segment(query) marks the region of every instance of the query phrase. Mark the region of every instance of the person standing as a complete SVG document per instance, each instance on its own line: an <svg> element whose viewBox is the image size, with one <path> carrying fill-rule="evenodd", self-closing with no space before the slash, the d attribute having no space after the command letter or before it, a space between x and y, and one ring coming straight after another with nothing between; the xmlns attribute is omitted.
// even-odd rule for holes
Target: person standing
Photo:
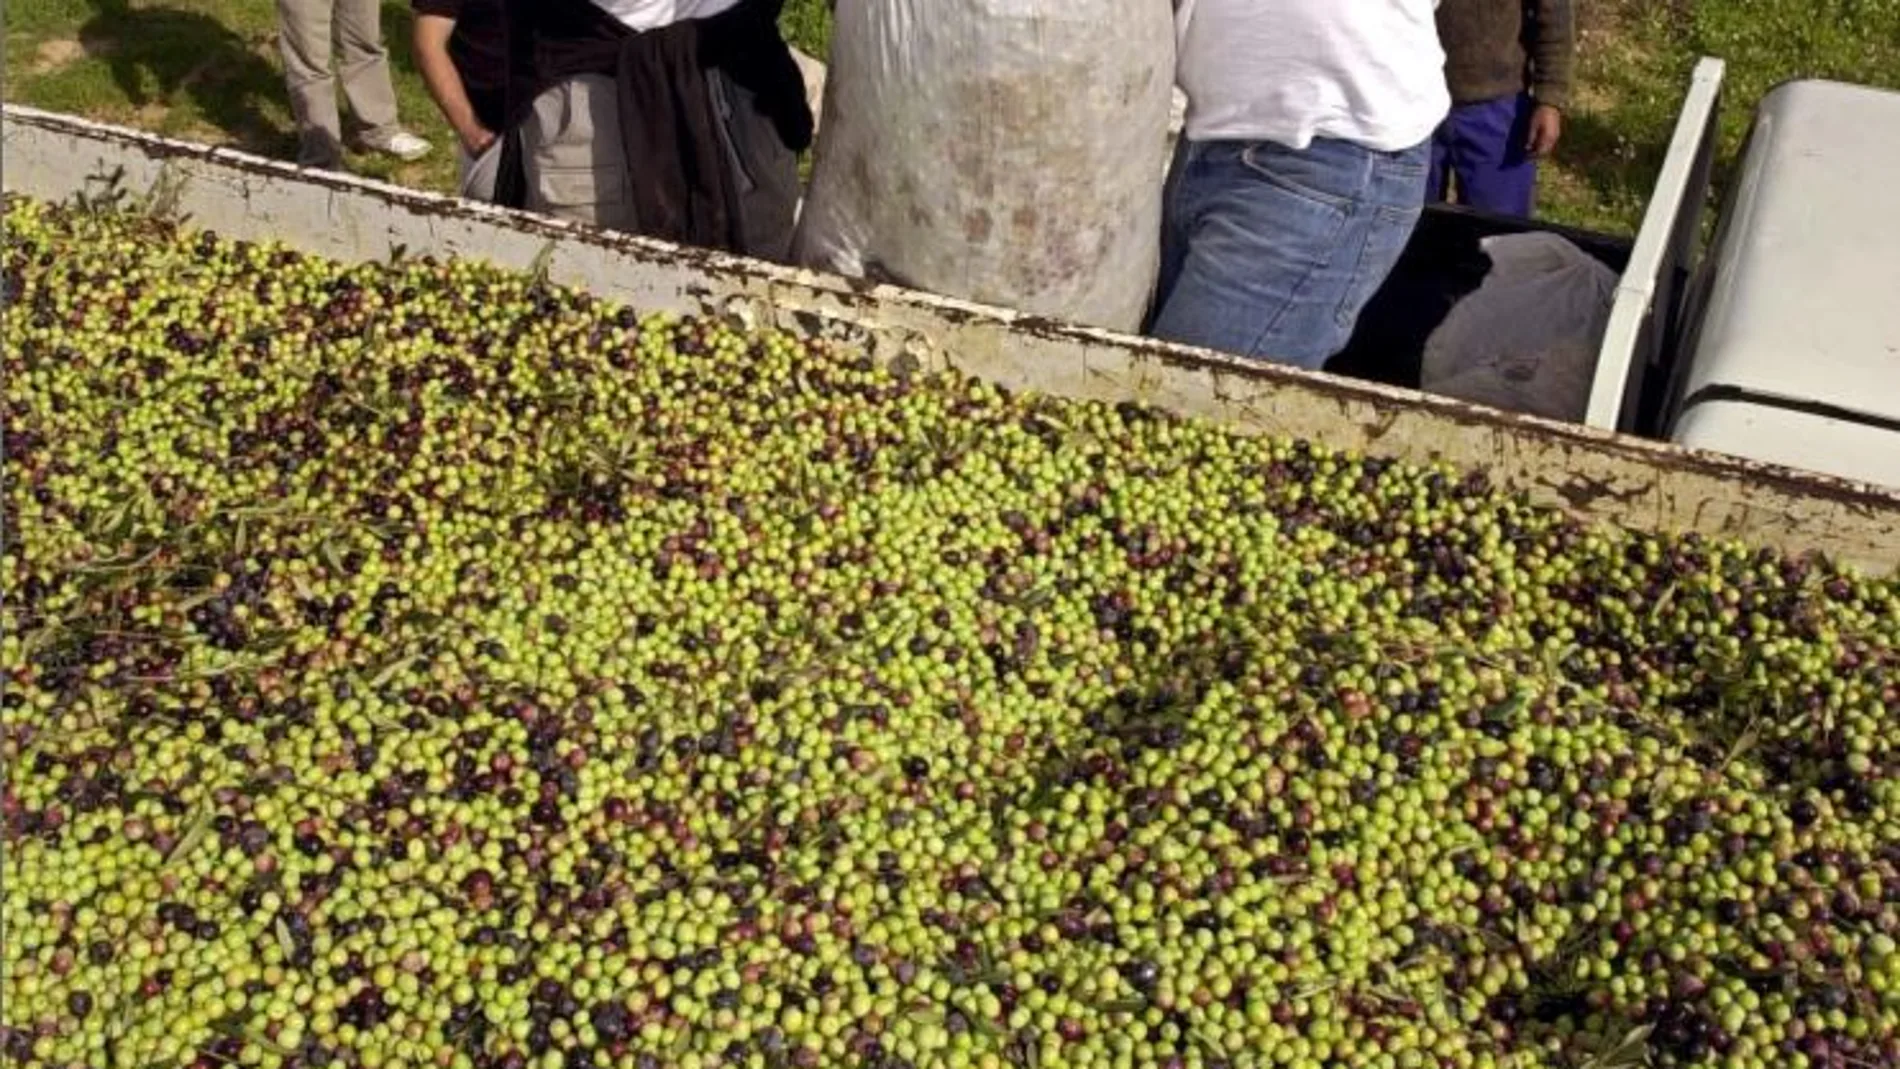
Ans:
<svg viewBox="0 0 1900 1069"><path fill-rule="evenodd" d="M277 0L280 43L285 64L288 93L299 136L298 161L300 165L335 170L343 166L344 139L336 95L338 82L362 131L360 141L366 149L407 161L419 160L432 149L427 141L401 127L380 25L380 0Z"/></svg>
<svg viewBox="0 0 1900 1069"><path fill-rule="evenodd" d="M1561 133L1563 108L1568 104L1574 58L1574 10L1571 0L1443 0L1436 17L1446 57L1446 75L1454 106L1434 137L1428 200L1443 202L1454 188L1459 203L1492 212L1528 217L1533 211L1538 161L1554 150Z"/></svg>
<svg viewBox="0 0 1900 1069"><path fill-rule="evenodd" d="M461 196L485 201L494 199L501 152L500 136L507 127L508 80L511 70L506 12L502 0L411 0L415 17L413 47L417 64L427 88L457 138Z"/></svg>
<svg viewBox="0 0 1900 1069"><path fill-rule="evenodd" d="M1431 135L1450 106L1431 0L1176 0L1178 82L1189 98L1185 125L1167 181L1162 258L1150 331L1157 337L1314 370L1345 346L1360 312L1391 271L1417 223L1424 199Z"/></svg>
<svg viewBox="0 0 1900 1069"><path fill-rule="evenodd" d="M512 4L510 32L524 40L532 68L526 106L518 111L522 205L533 211L664 240L783 261L789 254L798 195L797 154L811 142L813 122L802 75L777 24L783 0L539 0L534 4ZM510 166L503 183L512 188L516 169Z"/></svg>

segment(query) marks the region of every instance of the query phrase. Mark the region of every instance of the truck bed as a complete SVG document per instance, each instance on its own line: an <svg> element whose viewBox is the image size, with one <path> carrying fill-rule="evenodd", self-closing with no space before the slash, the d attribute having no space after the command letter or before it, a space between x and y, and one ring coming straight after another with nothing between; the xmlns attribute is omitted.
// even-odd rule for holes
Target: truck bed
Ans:
<svg viewBox="0 0 1900 1069"><path fill-rule="evenodd" d="M1478 288L1490 265L1480 244L1483 239L1497 235L1537 232L1562 236L1620 275L1628 264L1633 243L1627 238L1527 219L1503 216L1451 205L1428 205L1398 264L1362 314L1347 348L1327 363L1326 371L1408 388L1418 387L1422 354L1429 336L1441 325L1457 302Z"/></svg>
<svg viewBox="0 0 1900 1069"><path fill-rule="evenodd" d="M1494 483L1593 522L1737 538L1791 552L1815 551L1883 573L1900 564L1900 494L1856 483L1486 409L1375 382L1249 363L1215 353L1069 325L988 307L621 235L352 177L304 171L285 164L30 109L9 107L4 112L5 189L53 201L85 197L189 217L192 223L236 238L278 240L308 252L357 262L401 255L465 256L546 275L645 310L728 317L750 325L778 325L853 346L898 369L951 368L1010 387L1073 398L1143 403L1247 433L1305 437L1338 448L1484 470Z"/></svg>

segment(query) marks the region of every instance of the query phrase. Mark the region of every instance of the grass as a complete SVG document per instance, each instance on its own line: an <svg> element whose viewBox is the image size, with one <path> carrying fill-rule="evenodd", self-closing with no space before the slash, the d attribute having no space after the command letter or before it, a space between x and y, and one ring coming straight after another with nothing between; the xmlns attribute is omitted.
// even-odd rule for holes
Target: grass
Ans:
<svg viewBox="0 0 1900 1069"><path fill-rule="evenodd" d="M1579 0L1582 17L1577 88L1556 161L1541 186L1542 215L1588 228L1629 233L1638 225L1693 65L1699 56L1715 56L1728 61L1717 186L1727 175L1756 104L1766 91L1789 79L1815 76L1900 89L1900 0Z"/></svg>
<svg viewBox="0 0 1900 1069"><path fill-rule="evenodd" d="M1765 90L1790 77L1821 76L1900 88L1900 0L1578 0L1584 10L1578 88L1557 159L1543 180L1541 214L1558 221L1617 233L1635 229L1696 56L1717 54L1730 62L1724 119L1725 162L1738 146L1754 104ZM294 156L294 136L284 98L272 0L16 0L7 6L4 99L281 157ZM377 158L351 159L353 169L393 181L442 191L453 187L452 135L440 120L409 57L410 12L406 3L386 0L382 12L404 121L440 146L432 158L410 166ZM831 21L826 0L789 0L782 24L795 45L824 59Z"/></svg>
<svg viewBox="0 0 1900 1069"><path fill-rule="evenodd" d="M5 99L199 141L228 145L273 157L295 158L296 138L285 93L272 0L17 0L6 7ZM379 157L350 157L352 170L398 183L440 190L453 189L455 170L452 135L425 90L409 53L412 19L407 3L384 3L382 17L403 122L436 143L437 151L420 163L404 164Z"/></svg>
<svg viewBox="0 0 1900 1069"><path fill-rule="evenodd" d="M832 21L830 0L788 0L781 21L782 28L793 46L821 60L827 57Z"/></svg>

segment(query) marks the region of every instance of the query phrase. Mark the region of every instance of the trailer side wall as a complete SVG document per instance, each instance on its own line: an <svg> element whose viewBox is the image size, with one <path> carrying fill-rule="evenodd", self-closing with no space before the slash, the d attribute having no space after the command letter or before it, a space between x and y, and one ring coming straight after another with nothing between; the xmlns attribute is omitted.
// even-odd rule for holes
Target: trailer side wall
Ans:
<svg viewBox="0 0 1900 1069"><path fill-rule="evenodd" d="M399 254L471 257L548 276L645 310L735 317L751 325L777 325L854 344L896 368L953 368L1011 387L1074 398L1145 403L1248 433L1300 436L1340 448L1484 469L1494 482L1592 521L1735 537L1796 552L1815 550L1883 573L1900 565L1900 495L1855 483L1511 415L1396 388L1238 361L1221 355L1083 328L890 287L874 286L591 229L350 177L307 172L279 163L24 108L4 112L4 188L48 200L127 194L125 200L240 239L279 240L307 252L348 261L380 260Z"/></svg>

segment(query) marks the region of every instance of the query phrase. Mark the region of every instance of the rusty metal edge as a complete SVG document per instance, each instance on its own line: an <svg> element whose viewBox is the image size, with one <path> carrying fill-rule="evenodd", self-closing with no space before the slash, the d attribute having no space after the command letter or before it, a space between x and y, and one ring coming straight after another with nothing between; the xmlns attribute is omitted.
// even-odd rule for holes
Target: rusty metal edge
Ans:
<svg viewBox="0 0 1900 1069"><path fill-rule="evenodd" d="M699 280L686 288L710 311L724 298L743 301L770 293L776 316L843 320L870 334L906 330L887 321L893 312L997 334L989 341L1121 354L1132 365L1147 364L1184 377L1178 395L1199 394L1186 380L1205 378L1214 403L1261 391L1288 391L1328 403L1339 411L1338 436L1315 435L1329 447L1376 451L1395 423L1418 418L1441 426L1447 447L1393 451L1400 458L1492 468L1476 445L1459 441L1471 434L1514 440L1542 457L1595 457L1657 476L1649 485L1626 486L1602 476L1563 477L1562 470L1511 463L1491 472L1495 482L1592 521L1608 521L1639 529L1694 529L1794 550L1821 549L1868 570L1881 571L1900 567L1900 492L1853 481L1478 406L1411 390L1240 359L1206 350L1093 328L884 284L833 276L594 228L348 175L311 170L222 147L197 144L33 108L5 105L0 111L9 143L15 126L94 141L157 161L188 161L272 182L289 182L347 197L364 197L415 216L448 218L534 236L556 247L587 247L645 267L685 272ZM1728 504L1701 501L1691 516L1651 498L1668 495L1662 483L1675 475L1727 486L1756 502L1733 502L1745 518L1736 521ZM1786 531L1749 526L1749 513L1783 515ZM1811 526L1859 520L1868 528L1860 536ZM1271 430L1237 417L1220 420L1252 434ZM992 369L967 366L951 352L944 362L993 379ZM1373 419L1353 419L1348 413L1361 407L1373 410ZM10 168L0 156L0 189ZM1711 503L1721 505L1713 518L1703 514ZM1149 400L1131 388L1127 400ZM1160 400L1163 409L1192 408Z"/></svg>

